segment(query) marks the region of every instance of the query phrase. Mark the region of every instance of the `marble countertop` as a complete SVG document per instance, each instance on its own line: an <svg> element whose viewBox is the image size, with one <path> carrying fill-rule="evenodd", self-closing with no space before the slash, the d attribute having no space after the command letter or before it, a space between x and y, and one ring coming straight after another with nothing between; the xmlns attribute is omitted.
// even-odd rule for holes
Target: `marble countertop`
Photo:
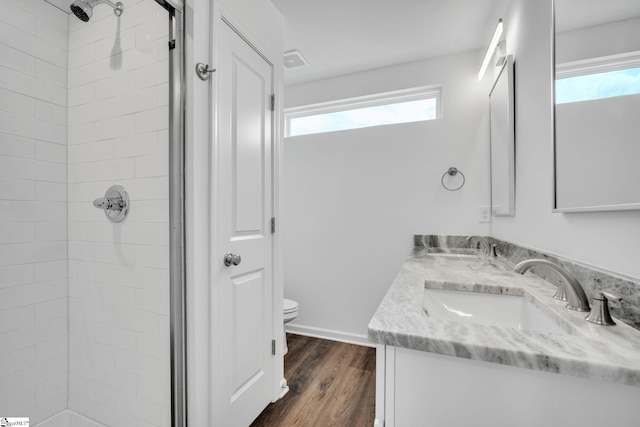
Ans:
<svg viewBox="0 0 640 427"><path fill-rule="evenodd" d="M616 326L599 326L585 321L586 314L565 309L566 303L552 299L557 287L532 274L521 275L512 271L513 265L504 259L498 258L487 261L478 256L457 257L429 254L425 248L416 248L405 262L370 322L368 329L368 339L375 343L530 369L619 383L640 387L640 331L618 321ZM424 313L422 305L425 284L442 288L522 295L555 321L568 334L552 334L501 327L434 319Z"/></svg>

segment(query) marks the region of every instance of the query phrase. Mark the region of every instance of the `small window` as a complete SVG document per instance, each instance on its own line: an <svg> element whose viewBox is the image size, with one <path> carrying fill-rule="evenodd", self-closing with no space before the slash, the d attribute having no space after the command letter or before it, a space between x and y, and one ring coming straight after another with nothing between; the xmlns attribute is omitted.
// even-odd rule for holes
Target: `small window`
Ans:
<svg viewBox="0 0 640 427"><path fill-rule="evenodd" d="M418 88L405 91L384 93L365 97L348 99L327 103L294 108L285 110L285 117L286 125L285 136L296 136L377 126L421 121L434 120L440 117L440 88Z"/></svg>
<svg viewBox="0 0 640 427"><path fill-rule="evenodd" d="M567 64L560 65L556 74L555 91L556 104L560 104L595 100L630 95L640 94L640 55L635 53L621 60L618 56L598 58Z"/></svg>

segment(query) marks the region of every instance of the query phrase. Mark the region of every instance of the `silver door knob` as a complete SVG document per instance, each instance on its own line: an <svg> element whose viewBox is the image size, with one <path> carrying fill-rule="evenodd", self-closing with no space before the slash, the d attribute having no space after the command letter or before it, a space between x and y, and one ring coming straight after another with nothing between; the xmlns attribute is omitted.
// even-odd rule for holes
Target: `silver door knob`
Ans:
<svg viewBox="0 0 640 427"><path fill-rule="evenodd" d="M227 266L236 265L236 266L240 264L241 260L241 256L236 254L231 253L227 253L224 257L224 265Z"/></svg>

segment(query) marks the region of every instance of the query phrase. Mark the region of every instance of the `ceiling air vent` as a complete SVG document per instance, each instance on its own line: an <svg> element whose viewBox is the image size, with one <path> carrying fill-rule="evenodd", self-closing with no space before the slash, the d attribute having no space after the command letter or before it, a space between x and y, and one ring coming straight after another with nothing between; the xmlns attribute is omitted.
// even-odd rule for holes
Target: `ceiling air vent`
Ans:
<svg viewBox="0 0 640 427"><path fill-rule="evenodd" d="M292 50L284 53L284 65L286 69L291 69L306 66L309 64L298 50Z"/></svg>

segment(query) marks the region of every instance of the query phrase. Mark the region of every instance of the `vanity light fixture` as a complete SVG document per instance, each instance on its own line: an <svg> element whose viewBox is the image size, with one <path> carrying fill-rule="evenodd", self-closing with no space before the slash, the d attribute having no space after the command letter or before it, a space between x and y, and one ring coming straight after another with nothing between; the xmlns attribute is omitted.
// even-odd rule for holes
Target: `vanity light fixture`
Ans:
<svg viewBox="0 0 640 427"><path fill-rule="evenodd" d="M503 32L503 23L502 19L499 19L495 30L487 51L485 55L478 75L478 80L482 80L482 79L490 61L499 42Z"/></svg>

